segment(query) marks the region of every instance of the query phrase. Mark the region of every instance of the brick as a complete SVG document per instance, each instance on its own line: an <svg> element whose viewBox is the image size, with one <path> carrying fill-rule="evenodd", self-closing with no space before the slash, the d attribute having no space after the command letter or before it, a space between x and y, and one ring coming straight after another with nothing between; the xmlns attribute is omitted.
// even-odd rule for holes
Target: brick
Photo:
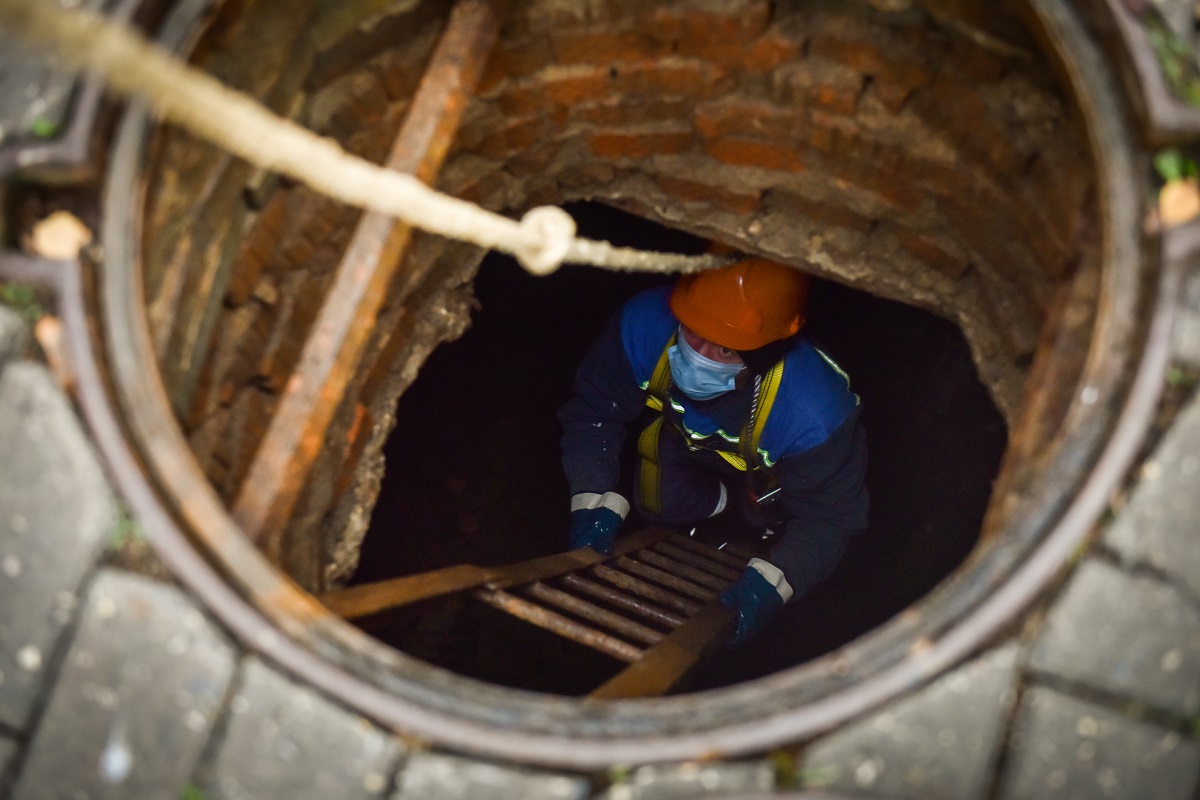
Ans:
<svg viewBox="0 0 1200 800"><path fill-rule="evenodd" d="M0 639L0 723L14 730L25 726L74 605L76 588L94 562L116 519L114 501L97 461L73 411L47 371L34 363L16 362L0 371L0 478Z"/></svg>
<svg viewBox="0 0 1200 800"><path fill-rule="evenodd" d="M402 748L394 738L356 714L349 713L307 687L297 685L257 659L248 659L242 670L240 683L230 703L223 736L212 760L209 782L201 788L211 797L233 798L272 797L323 800L333 797L360 800L381 796L391 783Z"/></svg>
<svg viewBox="0 0 1200 800"><path fill-rule="evenodd" d="M933 233L913 231L898 227L894 232L894 236L901 247L920 262L930 267L940 274L952 279L960 277L965 273L969 265L969 261L955 242L947 236Z"/></svg>
<svg viewBox="0 0 1200 800"><path fill-rule="evenodd" d="M90 589L79 626L39 726L35 732L13 795L16 800L31 798L177 798L194 769L211 731L233 671L236 655L227 640L187 597L176 589L129 573L107 570L100 573Z"/></svg>
<svg viewBox="0 0 1200 800"><path fill-rule="evenodd" d="M666 122L685 122L692 113L692 104L682 100L627 100L620 97L603 103L579 106L570 110L571 119L600 127L621 127Z"/></svg>
<svg viewBox="0 0 1200 800"><path fill-rule="evenodd" d="M810 87L808 94L808 100L811 105L820 109L845 116L853 116L857 110L858 99L862 91L862 83L856 81L838 82L819 82Z"/></svg>
<svg viewBox="0 0 1200 800"><path fill-rule="evenodd" d="M1007 718L1017 688L1017 647L1005 646L993 650L947 674L911 696L898 701L813 743L805 751L799 772L809 777L805 789L830 791L839 796L913 797L954 799L987 797L995 761L1003 742Z"/></svg>
<svg viewBox="0 0 1200 800"><path fill-rule="evenodd" d="M1148 578L1130 575L1098 560L1085 560L1072 577L1062 598L1056 603L1032 652L1031 667L1080 683L1189 716L1200 713L1200 613L1176 587Z"/></svg>
<svg viewBox="0 0 1200 800"><path fill-rule="evenodd" d="M554 59L555 54L549 39L542 34L517 40L502 40L492 52L481 76L477 89L478 94L487 95L502 85L531 76L551 63Z"/></svg>
<svg viewBox="0 0 1200 800"><path fill-rule="evenodd" d="M547 98L558 104L569 107L586 103L603 101L615 93L615 79L608 67L573 67L548 70L540 77L542 90Z"/></svg>
<svg viewBox="0 0 1200 800"><path fill-rule="evenodd" d="M720 100L696 104L694 108L696 129L706 138L713 139L730 136L758 139L777 144L800 143L807 125L807 118L801 110L785 108L763 101L733 97Z"/></svg>
<svg viewBox="0 0 1200 800"><path fill-rule="evenodd" d="M1143 798L1182 799L1193 798L1200 765L1200 748L1177 732L1121 716L1111 710L1046 688L1034 687L1026 691L1016 717L1007 760L996 797L1000 800L1109 797L1118 800L1139 800Z"/></svg>
<svg viewBox="0 0 1200 800"><path fill-rule="evenodd" d="M620 94L633 97L642 96L653 98L681 98L703 99L715 95L722 86L726 77L725 71L709 63L690 59L665 58L612 67L614 87Z"/></svg>
<svg viewBox="0 0 1200 800"><path fill-rule="evenodd" d="M711 43L715 42L746 41L762 35L770 21L770 3L765 0L743 0L743 2L727 2L721 12L703 11L692 8L656 8L646 14L648 24L658 37L669 40Z"/></svg>
<svg viewBox="0 0 1200 800"><path fill-rule="evenodd" d="M675 52L678 56L698 58L727 70L734 70L749 73L767 74L801 56L801 42L773 31L769 32L751 42L740 39L710 41L687 39L679 40Z"/></svg>
<svg viewBox="0 0 1200 800"><path fill-rule="evenodd" d="M497 96L495 101L497 109L506 117L527 117L549 113L557 107L557 103L546 93L542 84L534 82L525 84L508 84Z"/></svg>
<svg viewBox="0 0 1200 800"><path fill-rule="evenodd" d="M768 211L777 212L793 218L797 217L810 220L823 226L834 226L864 233L870 232L875 225L875 221L827 199L812 199L793 192L775 190L768 193L764 200L763 205Z"/></svg>
<svg viewBox="0 0 1200 800"><path fill-rule="evenodd" d="M565 147L564 141L552 140L541 145L535 146L520 152L505 163L504 170L514 177L522 179L543 174Z"/></svg>
<svg viewBox="0 0 1200 800"><path fill-rule="evenodd" d="M672 53L668 43L640 30L602 30L567 30L552 32L550 38L554 58L559 64L568 65L581 64L608 65L657 59Z"/></svg>
<svg viewBox="0 0 1200 800"><path fill-rule="evenodd" d="M734 192L723 186L714 186L672 176L660 175L655 177L655 181L665 194L685 203L702 203L714 206L739 214L750 214L760 207L760 198L757 193L749 194Z"/></svg>
<svg viewBox="0 0 1200 800"><path fill-rule="evenodd" d="M490 132L481 143L472 149L475 154L487 158L503 158L527 150L560 134L565 121L565 111L563 114L543 115L508 120L500 127Z"/></svg>
<svg viewBox="0 0 1200 800"><path fill-rule="evenodd" d="M270 261L278 245L288 215L290 191L276 191L258 214L249 232L243 240L234 265L226 292L226 302L234 306L240 306L248 301L266 266Z"/></svg>
<svg viewBox="0 0 1200 800"><path fill-rule="evenodd" d="M685 130L649 130L640 132L628 131L606 131L594 133L589 139L589 146L598 157L616 160L646 158L652 155L676 155L691 149L694 144L694 135L690 128Z"/></svg>
<svg viewBox="0 0 1200 800"><path fill-rule="evenodd" d="M397 780L397 789L390 800L508 800L513 797L528 800L585 800L590 794L589 782L582 777L562 775L488 763L483 761L433 753L417 752L408 759Z"/></svg>
<svg viewBox="0 0 1200 800"><path fill-rule="evenodd" d="M724 137L707 141L705 147L710 156L723 163L738 166L745 166L768 170L795 172L801 171L806 167L799 151L792 148L736 137Z"/></svg>

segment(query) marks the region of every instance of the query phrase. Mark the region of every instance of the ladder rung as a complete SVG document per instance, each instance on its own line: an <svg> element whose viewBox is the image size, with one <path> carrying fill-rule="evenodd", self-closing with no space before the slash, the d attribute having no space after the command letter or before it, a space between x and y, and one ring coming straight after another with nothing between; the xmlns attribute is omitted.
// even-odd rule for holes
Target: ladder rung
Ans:
<svg viewBox="0 0 1200 800"><path fill-rule="evenodd" d="M707 554L702 555L685 549L664 541L653 546L654 550L681 562L705 571L730 582L736 580L741 574L741 570L729 566L712 558Z"/></svg>
<svg viewBox="0 0 1200 800"><path fill-rule="evenodd" d="M731 552L727 549L720 549L706 545L682 534L676 534L669 537L670 542L680 547L711 557L724 563L740 572L745 566L750 556L742 557Z"/></svg>
<svg viewBox="0 0 1200 800"><path fill-rule="evenodd" d="M670 627L675 627L683 622L683 617L607 586L571 573L563 578L563 582L571 588L632 612Z"/></svg>
<svg viewBox="0 0 1200 800"><path fill-rule="evenodd" d="M664 570L672 574L689 580L697 584L719 591L724 590L732 581L717 577L707 572L690 566L648 549L644 549L636 553L636 557L646 563Z"/></svg>
<svg viewBox="0 0 1200 800"><path fill-rule="evenodd" d="M708 588L701 586L658 568L646 564L629 557L622 557L615 560L618 566L646 579L675 590L690 597L705 601L712 599L718 592Z"/></svg>
<svg viewBox="0 0 1200 800"><path fill-rule="evenodd" d="M547 604L555 606L586 620L608 628L621 635L638 642L649 645L653 645L662 639L664 634L647 626L563 591L538 581L525 588L529 595Z"/></svg>
<svg viewBox="0 0 1200 800"><path fill-rule="evenodd" d="M608 583L689 615L695 614L702 608L700 604L607 565L601 564L592 568L592 574Z"/></svg>
<svg viewBox="0 0 1200 800"><path fill-rule="evenodd" d="M569 639L596 649L622 661L633 663L640 658L644 649L581 624L563 615L508 593L502 590L480 589L474 593L477 598L500 610Z"/></svg>

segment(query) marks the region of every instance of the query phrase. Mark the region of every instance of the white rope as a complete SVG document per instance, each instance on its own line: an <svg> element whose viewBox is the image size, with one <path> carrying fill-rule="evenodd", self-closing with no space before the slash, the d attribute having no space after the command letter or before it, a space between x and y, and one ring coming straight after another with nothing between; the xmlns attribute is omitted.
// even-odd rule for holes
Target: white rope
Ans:
<svg viewBox="0 0 1200 800"><path fill-rule="evenodd" d="M548 206L530 209L519 222L485 210L469 202L433 190L410 175L383 168L345 152L340 145L277 116L250 97L226 87L210 75L185 64L132 31L85 10L66 10L47 0L0 0L0 22L29 40L53 49L72 70L97 72L115 93L144 100L157 115L259 167L290 176L341 202L393 216L414 227L513 255L526 269L535 274L549 274L565 261L617 269L666 272L697 271L730 262L729 256L689 256L613 247L610 243L576 238L574 220L560 208Z"/></svg>

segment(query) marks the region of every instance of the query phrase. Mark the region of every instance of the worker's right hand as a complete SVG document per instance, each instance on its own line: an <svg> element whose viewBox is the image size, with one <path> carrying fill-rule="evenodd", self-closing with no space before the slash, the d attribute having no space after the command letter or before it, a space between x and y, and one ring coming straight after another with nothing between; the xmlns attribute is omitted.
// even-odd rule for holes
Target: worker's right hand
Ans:
<svg viewBox="0 0 1200 800"><path fill-rule="evenodd" d="M602 495L597 493L581 493L573 496L571 502L570 526L568 536L571 549L590 547L601 555L608 555L612 553L617 533L629 509L629 503L623 496L614 492L608 492Z"/></svg>

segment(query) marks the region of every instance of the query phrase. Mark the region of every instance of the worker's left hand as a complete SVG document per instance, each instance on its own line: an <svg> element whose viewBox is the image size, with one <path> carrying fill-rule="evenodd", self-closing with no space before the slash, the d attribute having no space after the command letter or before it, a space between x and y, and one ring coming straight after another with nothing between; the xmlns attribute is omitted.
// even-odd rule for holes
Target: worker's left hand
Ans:
<svg viewBox="0 0 1200 800"><path fill-rule="evenodd" d="M595 493L580 493L572 497L570 523L568 537L571 549L590 547L599 554L608 555L612 553L616 536L629 509L629 503L623 496L614 492L608 492L602 495Z"/></svg>
<svg viewBox="0 0 1200 800"><path fill-rule="evenodd" d="M792 591L779 570L768 562L758 559L752 559L739 578L719 596L721 604L737 613L737 627L727 644L734 645L742 644L758 634L791 596ZM773 585L763 573L774 576L780 586Z"/></svg>

